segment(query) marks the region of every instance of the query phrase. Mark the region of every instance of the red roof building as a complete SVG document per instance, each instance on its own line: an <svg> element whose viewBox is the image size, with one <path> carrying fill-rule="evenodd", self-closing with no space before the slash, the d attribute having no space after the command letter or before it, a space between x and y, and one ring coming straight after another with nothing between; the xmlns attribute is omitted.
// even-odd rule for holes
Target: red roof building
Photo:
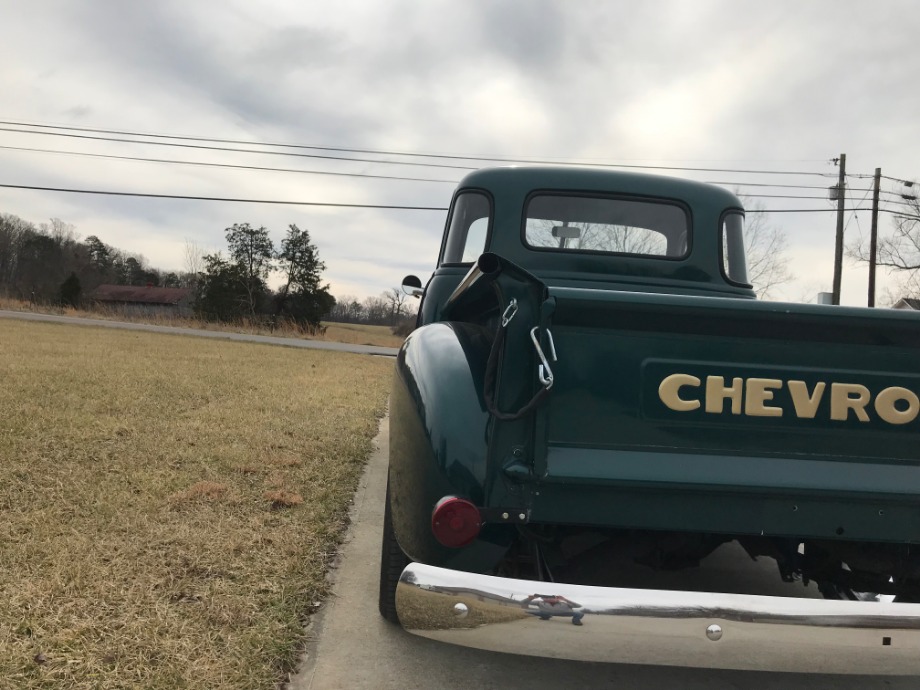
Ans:
<svg viewBox="0 0 920 690"><path fill-rule="evenodd" d="M98 305L103 305L117 308L123 311L134 313L163 313L186 314L192 311L190 307L192 292L190 288L171 288L148 286L137 286L104 284L97 287L88 297Z"/></svg>

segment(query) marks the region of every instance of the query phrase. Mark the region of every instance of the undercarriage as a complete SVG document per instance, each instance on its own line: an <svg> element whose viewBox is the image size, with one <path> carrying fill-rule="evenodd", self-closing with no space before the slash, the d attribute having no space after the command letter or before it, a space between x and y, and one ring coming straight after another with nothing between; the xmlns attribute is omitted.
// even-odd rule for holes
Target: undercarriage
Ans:
<svg viewBox="0 0 920 690"><path fill-rule="evenodd" d="M502 576L582 585L711 591L789 596L821 596L827 599L874 600L883 595L900 602L920 602L920 545L805 539L760 536L628 530L601 530L565 526L533 524L519 527L519 538L495 573ZM766 563L776 577L764 577Z"/></svg>

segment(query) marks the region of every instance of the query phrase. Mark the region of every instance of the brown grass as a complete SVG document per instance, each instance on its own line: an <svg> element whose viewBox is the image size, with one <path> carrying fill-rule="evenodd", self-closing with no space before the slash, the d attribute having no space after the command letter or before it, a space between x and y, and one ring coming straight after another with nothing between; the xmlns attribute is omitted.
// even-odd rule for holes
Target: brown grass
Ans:
<svg viewBox="0 0 920 690"><path fill-rule="evenodd" d="M397 348L401 346L406 337L393 335L390 327L373 325L326 322L321 323L327 328L323 338L329 341L356 344L377 345Z"/></svg>
<svg viewBox="0 0 920 690"><path fill-rule="evenodd" d="M215 499L219 498L225 494L228 488L226 484L219 483L211 481L199 481L194 484L184 491L180 491L172 495L171 498L177 501L192 501L202 499Z"/></svg>
<svg viewBox="0 0 920 690"><path fill-rule="evenodd" d="M272 491L268 491L263 494L263 497L270 502L273 508L277 509L294 507L303 503L303 499L301 495L295 492L282 489Z"/></svg>
<svg viewBox="0 0 920 690"><path fill-rule="evenodd" d="M102 307L92 310L35 304L0 295L0 309L40 313L158 325L272 336L399 348L406 338L393 335L390 327L373 325L323 322L325 333L313 333L289 323L283 323L273 330L256 322L243 321L237 324L214 323L192 317L183 317L166 314L127 314L120 310Z"/></svg>
<svg viewBox="0 0 920 690"><path fill-rule="evenodd" d="M351 497L383 409L392 363L380 358L151 334L3 320L0 336L0 688L271 688L294 666L304 636L302 620L326 591L324 575L341 535ZM266 492L282 494L288 507L279 510Z"/></svg>

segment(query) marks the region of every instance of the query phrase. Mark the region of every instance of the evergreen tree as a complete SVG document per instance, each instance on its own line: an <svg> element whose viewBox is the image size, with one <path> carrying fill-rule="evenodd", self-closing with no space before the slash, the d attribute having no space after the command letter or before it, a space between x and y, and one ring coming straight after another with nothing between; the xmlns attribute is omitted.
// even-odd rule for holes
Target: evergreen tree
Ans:
<svg viewBox="0 0 920 690"><path fill-rule="evenodd" d="M69 306L75 308L79 307L81 294L81 285L79 280L75 273L71 272L68 278L60 285L59 292L59 299L62 306Z"/></svg>
<svg viewBox="0 0 920 690"><path fill-rule="evenodd" d="M277 255L281 271L285 276L285 282L276 296L276 316L284 315L300 323L314 328L318 327L321 319L333 309L336 299L329 294L329 286L320 284L322 272L326 265L320 260L317 248L311 241L308 230L302 230L295 224L290 224L286 237L281 242L281 249Z"/></svg>
<svg viewBox="0 0 920 690"><path fill-rule="evenodd" d="M260 305L266 301L268 293L267 278L273 267L274 248L266 227L252 228L248 222L227 227L225 235L231 260L237 270L235 274L240 282L240 287L246 296L246 306L250 316L255 316L259 310Z"/></svg>
<svg viewBox="0 0 920 690"><path fill-rule="evenodd" d="M194 309L199 316L208 320L227 321L237 321L248 313L249 295L245 288L245 281L240 266L225 259L218 253L204 256L205 270L200 273L196 282L197 291Z"/></svg>

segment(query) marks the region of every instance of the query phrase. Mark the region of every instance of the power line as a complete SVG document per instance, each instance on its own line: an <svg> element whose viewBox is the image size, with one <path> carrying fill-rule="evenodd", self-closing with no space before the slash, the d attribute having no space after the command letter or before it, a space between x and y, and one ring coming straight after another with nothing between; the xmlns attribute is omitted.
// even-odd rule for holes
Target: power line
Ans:
<svg viewBox="0 0 920 690"><path fill-rule="evenodd" d="M895 177L884 175L881 177L890 181L899 182L905 184L913 184L915 181Z"/></svg>
<svg viewBox="0 0 920 690"><path fill-rule="evenodd" d="M0 145L0 150L43 153L128 161L224 168L245 170L346 177L456 184L459 180L453 180L359 173L352 173L257 166L174 159L165 159L71 151L59 149L49 149ZM706 181L707 184L741 187L808 189L828 189L824 186L714 181ZM741 194L747 197L758 197L822 199L827 197L805 196L762 195L746 193ZM872 191L854 188L850 191Z"/></svg>
<svg viewBox="0 0 920 690"><path fill-rule="evenodd" d="M757 194L743 194L742 196L750 198L770 198L793 199L825 200L827 200L827 196L814 196L792 195Z"/></svg>
<svg viewBox="0 0 920 690"><path fill-rule="evenodd" d="M838 210L835 208L826 208L824 209L745 209L745 214L754 213L821 213L830 212L834 213ZM845 208L844 211L863 211L868 209Z"/></svg>
<svg viewBox="0 0 920 690"><path fill-rule="evenodd" d="M246 203L263 204L326 207L407 210L434 211L448 211L447 207L438 207L395 205L361 204L281 200L248 199L225 197L214 197L112 191L108 190L93 190L7 184L0 184L0 188L31 190L82 194L153 198Z"/></svg>
<svg viewBox="0 0 920 690"><path fill-rule="evenodd" d="M913 209L916 205L908 201L897 199L882 199L883 202L889 204L893 204L901 206L906 206Z"/></svg>
<svg viewBox="0 0 920 690"><path fill-rule="evenodd" d="M430 167L456 169L471 171L477 169L474 167L432 163L427 163L381 159L354 158L348 157L278 151L260 151L256 150L159 141L142 141L122 138L58 132L36 132L28 130L5 127L0 127L0 131L4 131L89 140L159 146L165 146L189 149L244 153L328 160L402 165L422 167Z"/></svg>
<svg viewBox="0 0 920 690"><path fill-rule="evenodd" d="M766 183L736 182L714 181L706 180L706 184L725 185L735 185L745 187L767 187L782 188L805 189L815 189L828 190L830 186L826 185L798 185L788 184ZM871 189L863 188L854 188L853 191L872 191Z"/></svg>
<svg viewBox="0 0 920 690"><path fill-rule="evenodd" d="M281 172L317 175L380 179L425 182L447 183L456 184L457 180L446 180L370 174L362 173L350 173L294 169L207 162L199 161L187 161L175 159L161 159L81 152L59 150L9 146L0 145L0 149L19 151L69 155L98 158L133 161L174 164L226 168L259 171Z"/></svg>
<svg viewBox="0 0 920 690"><path fill-rule="evenodd" d="M862 237L862 232L856 212L854 210L851 214L844 227L843 231L845 232L850 222L855 218L860 237ZM868 209L862 209L861 206L866 200L868 196L873 190L870 188L859 202L856 202L856 210L870 210ZM854 198L852 194L846 193L851 203L854 203ZM848 189L847 192L851 192L854 190Z"/></svg>
<svg viewBox="0 0 920 690"><path fill-rule="evenodd" d="M884 193L897 198L887 198L883 200L887 203L890 203L909 206L913 207L918 203L916 199L912 201L904 198L902 195L896 192L892 192L885 190L880 190L881 193Z"/></svg>
<svg viewBox="0 0 920 690"><path fill-rule="evenodd" d="M171 135L159 133L149 133L120 130L40 124L12 121L0 121L0 125L109 134L138 137L219 143L277 148L289 148L305 150L333 151L342 152L385 155L394 155L410 157L437 158L463 160L504 160L496 157L463 156L450 154L442 154L342 147L323 146L270 142L262 142L233 139L228 139L183 135Z"/></svg>
<svg viewBox="0 0 920 690"><path fill-rule="evenodd" d="M370 163L465 170L471 171L478 168L440 163L360 158L319 154L298 153L286 151L265 151L162 141L144 141L114 137L44 131L38 132L27 129L8 127L0 127L0 131L101 141L147 145L167 146L192 149L256 154ZM810 171L787 171L652 165L601 163L584 163L542 159L457 156L428 156L449 159L504 163L517 163L543 165L562 165L603 168L614 168L648 170L670 170L694 172L715 172L745 174L792 175L828 177L830 173L821 173ZM404 155L423 156L426 154L410 154L393 152L388 155ZM346 149L340 149L313 147L322 150L353 151Z"/></svg>
<svg viewBox="0 0 920 690"><path fill-rule="evenodd" d="M920 215L906 214L900 211L893 210L887 209L878 209L882 212L889 213L897 217L906 218L916 220L920 220Z"/></svg>
<svg viewBox="0 0 920 690"><path fill-rule="evenodd" d="M887 180L901 183L907 185L912 185L916 184L916 180L911 180L885 175L881 175L880 177ZM855 174L848 175L856 178L865 179L874 179L874 174ZM884 192L886 190L880 190Z"/></svg>
<svg viewBox="0 0 920 690"><path fill-rule="evenodd" d="M120 130L58 125L40 124L16 121L0 121L0 125L85 132L186 141L195 141L280 148L291 148L298 149L386 155L394 155L410 157L438 158L454 160L517 162L522 162L520 158L487 155L483 156L475 156L452 154L443 154L343 147L321 146L271 142L257 142L235 139L226 139L185 135L172 135L160 133L149 133ZM566 164L577 165L608 165L603 163L582 163L570 159ZM819 162L812 159L804 159L800 162ZM566 158L554 159L563 162Z"/></svg>
<svg viewBox="0 0 920 690"><path fill-rule="evenodd" d="M0 150L43 153L117 160L211 167L245 170L346 177L457 184L459 180L453 180L361 173L352 173L257 166L236 164L129 156L28 147L23 147L0 145ZM709 184L742 187L808 189L827 189L827 186L715 181L705 181ZM827 197L803 196L763 195L740 192L745 197L822 199ZM871 189L855 188L847 188L851 191L872 191ZM886 192L895 196L896 192Z"/></svg>
<svg viewBox="0 0 920 690"><path fill-rule="evenodd" d="M0 183L1 188L83 194L151 198L229 202L265 204L355 208L434 211L447 211L448 207L442 207L398 205L360 204L282 200L250 199L227 197L215 197L134 192L126 192L107 190L94 190L25 185L7 184ZM818 209L750 209L746 213L795 213L834 212L833 208ZM848 211L867 210L865 209L844 209Z"/></svg>

